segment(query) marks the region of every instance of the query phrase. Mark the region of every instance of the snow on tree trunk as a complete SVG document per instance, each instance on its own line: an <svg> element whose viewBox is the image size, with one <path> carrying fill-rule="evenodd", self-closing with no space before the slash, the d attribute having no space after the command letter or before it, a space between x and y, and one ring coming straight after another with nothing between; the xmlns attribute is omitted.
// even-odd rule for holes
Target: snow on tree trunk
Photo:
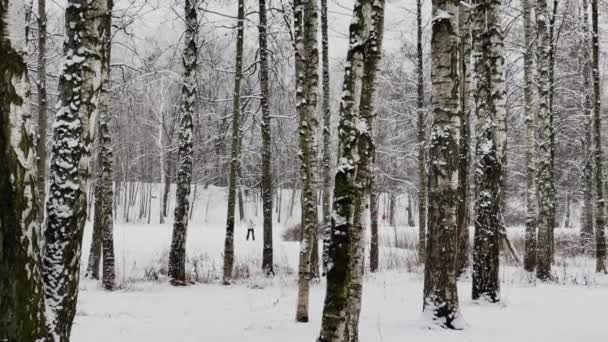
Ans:
<svg viewBox="0 0 608 342"><path fill-rule="evenodd" d="M473 254L472 297L475 300L482 299L492 302L500 301L499 266L499 250L501 239L501 218L503 163L503 152L506 141L500 120L506 116L504 59L502 53L504 46L500 14L500 0L485 1L473 0L472 18L474 75L475 79L474 108L476 115L476 134L475 183L476 187L475 206L475 228Z"/></svg>
<svg viewBox="0 0 608 342"><path fill-rule="evenodd" d="M323 312L319 342L358 342L358 327L361 302L363 269L365 220L363 216L372 180L371 165L373 161L374 145L372 133L376 87L376 78L381 55L384 24L384 1L379 0L373 1L366 0L355 2L350 29L349 40L350 44L346 59L342 98L340 103L339 138L339 151L338 164L335 181L333 211L331 220L332 224L327 277L327 288Z"/></svg>
<svg viewBox="0 0 608 342"><path fill-rule="evenodd" d="M111 50L111 40L113 0L107 0L107 11L104 17L104 21L105 29L102 37L102 41L104 48L103 55L102 74L99 109L99 130L98 163L100 168L98 182L101 187L100 192L100 214L102 257L103 261L102 274L102 286L107 290L112 290L115 286L115 261L113 239L113 217L112 213L113 205L113 171L112 167L113 157L111 135L109 130L110 118L110 95L109 97Z"/></svg>
<svg viewBox="0 0 608 342"><path fill-rule="evenodd" d="M38 184L38 199L40 216L39 217L42 223L44 215L44 203L46 195L47 167L47 148L46 144L47 132L48 110L48 103L46 87L46 67L47 59L46 55L47 43L47 31L46 0L38 0L38 16L37 20L38 26L38 40L37 63L37 69L38 81L37 85L38 97L38 131L37 162Z"/></svg>
<svg viewBox="0 0 608 342"><path fill-rule="evenodd" d="M263 252L262 269L266 275L270 275L274 274L273 266L272 213L273 204L272 191L271 139L270 104L269 68L268 63L267 32L267 25L266 0L259 0L259 44L260 68L259 73L260 81L262 116L261 130L262 138L262 185L263 217Z"/></svg>
<svg viewBox="0 0 608 342"><path fill-rule="evenodd" d="M523 5L524 47L524 105L526 128L525 132L526 136L525 156L526 168L526 223L525 238L524 269L528 272L533 272L536 265L536 241L537 229L536 225L537 211L537 193L535 177L536 175L536 163L535 159L536 149L536 111L535 107L536 101L536 90L534 85L534 81L536 77L534 58L534 52L536 45L534 30L534 25L532 15L533 6L531 0L524 0Z"/></svg>
<svg viewBox="0 0 608 342"><path fill-rule="evenodd" d="M9 342L32 341L43 340L46 334L44 307L43 286L40 269L40 237L38 191L38 181L36 173L36 157L34 124L29 111L29 84L25 59L26 44L24 7L22 1L0 0L0 160L0 193L2 197L0 201L0 340Z"/></svg>
<svg viewBox="0 0 608 342"><path fill-rule="evenodd" d="M459 192L461 196L458 208L458 245L457 270L459 275L463 274L466 270L469 260L469 202L470 202L468 177L471 160L470 155L470 120L471 110L470 105L471 49L472 41L470 23L470 8L465 5L461 5L459 9L459 31L461 42L460 51L461 83L460 87L461 97L461 104L463 115L463 120L461 130L460 152L459 167L460 176Z"/></svg>
<svg viewBox="0 0 608 342"><path fill-rule="evenodd" d="M426 133L424 93L423 43L422 38L422 0L417 0L417 98L417 131L418 153L418 223L419 242L418 251L419 260L424 262L425 258L426 244L427 206L427 196L428 178L426 168Z"/></svg>
<svg viewBox="0 0 608 342"><path fill-rule="evenodd" d="M321 43L322 49L322 105L321 110L323 117L323 124L322 135L323 139L322 162L322 192L323 232L323 249L322 258L323 274L325 275L327 271L331 226L331 190L332 186L331 163L331 126L330 89L329 49L327 0L321 0L321 33L322 39Z"/></svg>
<svg viewBox="0 0 608 342"><path fill-rule="evenodd" d="M449 329L459 329L463 328L459 306L456 282L456 265L458 241L458 233L457 210L460 197L458 190L459 180L461 176L459 171L460 139L463 118L460 97L460 78L458 0L432 0L432 37L431 44L432 66L432 97L433 119L430 142L430 185L428 235L426 250L423 311L431 323Z"/></svg>
<svg viewBox="0 0 608 342"><path fill-rule="evenodd" d="M59 80L59 100L55 117L49 176L49 190L45 233L45 250L43 262L44 267L43 271L47 309L47 320L50 340L69 341L72 324L76 311L83 230L86 221L87 193L89 182L90 146L95 134L103 60L101 38L106 27L101 23L107 10L107 1L69 0L66 9L65 20L64 61Z"/></svg>
<svg viewBox="0 0 608 342"><path fill-rule="evenodd" d="M298 278L298 295L296 317L297 322L308 322L309 291L312 274L311 260L317 227L316 174L315 170L316 146L315 135L318 122L316 115L318 88L318 68L319 64L318 43L318 0L294 0L294 21L296 52L296 105L299 118L299 140L301 165L300 172L302 183L302 217L303 237L300 248Z"/></svg>
<svg viewBox="0 0 608 342"><path fill-rule="evenodd" d="M607 273L606 264L605 212L605 200L603 190L603 170L601 132L601 90L600 83L599 30L599 25L598 0L591 0L592 14L592 72L593 94L593 119L594 141L593 149L595 164L594 174L596 190L596 205L595 218L596 240L596 272Z"/></svg>
<svg viewBox="0 0 608 342"><path fill-rule="evenodd" d="M551 137L553 130L549 104L550 86L549 81L550 53L549 28L547 4L547 0L537 0L535 9L537 28L537 54L538 72L537 76L538 92L538 98L537 115L539 127L537 171L537 180L539 207L537 224L538 230L537 253L537 262L536 275L541 280L551 280L551 231L554 220L551 216L554 212L552 207L554 202L551 197L554 191L553 171L551 167Z"/></svg>
<svg viewBox="0 0 608 342"><path fill-rule="evenodd" d="M169 257L168 274L173 285L182 285L186 283L186 272L185 268L187 232L192 173L193 148L192 144L193 126L193 115L195 110L197 89L196 77L197 63L197 37L198 29L197 12L198 0L186 0L184 10L186 28L184 38L184 47L182 55L183 71L182 81L180 117L180 128L178 140L178 155L179 165L177 176L176 203L174 211L174 221L172 239Z"/></svg>

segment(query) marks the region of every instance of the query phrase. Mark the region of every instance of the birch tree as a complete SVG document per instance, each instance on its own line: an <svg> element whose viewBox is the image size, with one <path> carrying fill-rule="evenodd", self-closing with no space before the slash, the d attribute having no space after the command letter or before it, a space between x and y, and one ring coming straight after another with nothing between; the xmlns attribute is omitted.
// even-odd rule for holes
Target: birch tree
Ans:
<svg viewBox="0 0 608 342"><path fill-rule="evenodd" d="M322 101L321 112L323 116L323 120L322 135L323 139L322 164L322 192L323 232L323 246L322 257L323 275L327 272L331 225L331 190L332 186L331 169L331 126L330 89L329 47L327 0L321 0L321 30L322 62Z"/></svg>
<svg viewBox="0 0 608 342"><path fill-rule="evenodd" d="M430 142L430 183L428 237L426 249L423 312L435 324L448 329L462 329L456 283L456 260L458 240L457 210L459 198L458 187L460 176L458 158L460 151L459 145L463 119L460 96L459 36L458 8L459 0L432 0L432 36L431 43L432 65L431 77L432 83L432 101L433 119Z"/></svg>
<svg viewBox="0 0 608 342"><path fill-rule="evenodd" d="M313 245L316 238L317 216L315 159L317 154L315 137L318 121L316 115L318 88L318 68L319 64L318 43L318 0L294 0L294 32L296 49L295 53L296 87L296 109L298 113L299 141L300 150L299 155L301 161L300 174L302 185L302 223L303 235L300 248L298 276L298 295L296 317L297 322L308 322L308 314L310 282L312 275L312 266L311 259L313 251Z"/></svg>
<svg viewBox="0 0 608 342"><path fill-rule="evenodd" d="M603 190L603 170L601 132L601 99L600 72L599 25L598 0L591 0L592 42L592 74L593 96L593 134L594 143L593 149L595 165L594 174L596 190L596 205L595 218L596 240L596 272L600 273L608 273L606 267L605 209L605 200Z"/></svg>
<svg viewBox="0 0 608 342"><path fill-rule="evenodd" d="M189 216L193 150L192 140L193 130L193 115L195 111L197 87L196 79L197 61L197 40L198 28L197 13L199 0L185 0L184 17L186 29L184 36L184 47L182 55L183 70L182 83L180 126L178 141L178 154L179 166L177 174L176 204L174 212L174 221L172 239L169 257L168 274L173 285L184 285L186 281L186 273L185 269L187 228Z"/></svg>
<svg viewBox="0 0 608 342"><path fill-rule="evenodd" d="M59 81L59 101L55 118L49 176L49 190L45 235L44 276L48 326L50 338L54 340L69 340L72 324L76 310L82 237L86 216L89 175L90 146L94 136L98 108L102 65L103 59L101 49L105 26L102 21L107 10L106 0L69 0L66 9L65 21L64 62Z"/></svg>
<svg viewBox="0 0 608 342"><path fill-rule="evenodd" d="M416 14L417 20L417 115L418 162L418 172L419 176L418 185L418 211L419 245L418 250L419 260L424 261L426 248L427 202L427 191L428 181L426 169L426 132L424 92L423 46L422 35L423 31L422 24L422 0L417 0L417 10Z"/></svg>
<svg viewBox="0 0 608 342"><path fill-rule="evenodd" d="M44 312L44 295L40 266L40 237L38 191L39 180L36 174L36 156L34 124L30 114L29 101L29 82L25 58L26 49L25 8L21 1L0 0L0 160L0 193L2 197L0 201L0 340L11 342L41 340L45 338L46 330Z"/></svg>
<svg viewBox="0 0 608 342"><path fill-rule="evenodd" d="M273 266L272 211L273 205L271 149L270 94L267 38L267 19L266 0L259 0L259 34L258 38L259 42L259 49L260 67L259 71L261 95L262 121L261 125L262 143L262 189L263 211L263 252L262 269L266 275L270 275L274 274Z"/></svg>
<svg viewBox="0 0 608 342"><path fill-rule="evenodd" d="M372 135L373 119L375 115L376 77L381 56L384 25L384 1L380 0L374 1L365 0L355 2L352 20L349 29L349 47L346 59L342 97L340 106L339 135L339 156L335 181L331 236L331 242L329 248L329 263L327 277L327 286L319 342L358 342L358 328L362 289L364 224L363 217L372 179L371 166L373 161L374 145Z"/></svg>
<svg viewBox="0 0 608 342"><path fill-rule="evenodd" d="M44 215L44 203L46 195L47 165L47 147L46 143L47 133L48 109L48 103L46 87L47 41L47 27L46 0L38 0L38 16L37 20L38 36L37 68L38 80L37 84L38 126L37 164L39 200L39 217L42 223Z"/></svg>
<svg viewBox="0 0 608 342"><path fill-rule="evenodd" d="M523 9L524 51L524 106L526 126L525 135L526 150L525 154L526 162L526 223L525 238L524 269L528 272L533 272L536 265L536 241L537 229L536 225L537 209L537 193L535 177L536 175L536 163L535 159L536 151L536 141L535 136L536 124L535 115L536 91L534 85L534 81L536 78L534 56L534 52L536 45L532 12L535 0L526 0L522 1Z"/></svg>
<svg viewBox="0 0 608 342"><path fill-rule="evenodd" d="M537 115L539 130L538 142L537 179L539 211L537 224L538 230L537 255L537 264L536 275L541 280L549 280L551 276L551 232L554 219L550 216L554 212L552 206L554 202L551 197L554 191L553 171L551 167L551 136L553 131L549 106L550 85L549 74L550 46L547 0L537 0L535 9L537 29L537 71L538 96Z"/></svg>
<svg viewBox="0 0 608 342"><path fill-rule="evenodd" d="M501 238L501 217L503 165L503 151L506 140L505 132L501 128L500 119L506 115L505 96L504 58L502 54L504 48L500 12L500 0L485 1L481 0L473 0L472 16L473 20L473 52L475 85L474 98L476 121L476 145L475 178L476 191L475 202L475 228L473 257L472 296L474 300L482 299L492 302L500 301L499 266L499 250Z"/></svg>

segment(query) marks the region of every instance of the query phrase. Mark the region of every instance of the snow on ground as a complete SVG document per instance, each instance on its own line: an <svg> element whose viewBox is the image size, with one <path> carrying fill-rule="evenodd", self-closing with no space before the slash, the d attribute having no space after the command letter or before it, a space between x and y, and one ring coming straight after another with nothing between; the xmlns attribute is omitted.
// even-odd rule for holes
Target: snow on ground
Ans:
<svg viewBox="0 0 608 342"><path fill-rule="evenodd" d="M172 224L118 223L115 228L115 244L119 290L106 293L95 281L85 280L81 282L78 307L72 335L73 342L122 341L163 342L167 341L184 342L213 341L226 342L249 341L314 342L318 336L325 288L325 282L313 285L311 292L310 324L295 323L296 294L296 273L299 243L282 241L281 233L299 218L299 210L295 210L290 221L275 224L274 240L276 277L270 281L261 275L262 231L257 227L255 242L245 240L246 224L239 224L236 229L235 244L237 273L243 277L230 287L220 285L224 236L225 196L221 189L211 189L200 194L188 233L187 253L189 258L188 269L199 283L186 287L171 287L163 275L171 237ZM570 342L579 337L591 342L607 340L608 332L603 308L608 301L608 282L606 278L597 278L593 272L593 260L588 258L556 258L555 272L559 279L558 284L532 286L527 283L526 276L519 267L504 264L501 270L503 302L499 305L473 303L470 299L471 281L459 282L459 289L463 315L469 326L463 331L430 330L420 322L422 303L422 272L415 259L416 227L391 228L381 225L381 273L366 275L360 329L360 342L386 341L445 342L473 341L520 342L535 341ZM91 229L86 227L83 261L88 257ZM247 213L261 228L261 218L253 215L254 209L249 205ZM510 229L509 235L517 237L523 233L521 229ZM288 200L284 198L283 217L287 211ZM572 235L572 230L555 233ZM395 248L395 236L399 241L400 248Z"/></svg>

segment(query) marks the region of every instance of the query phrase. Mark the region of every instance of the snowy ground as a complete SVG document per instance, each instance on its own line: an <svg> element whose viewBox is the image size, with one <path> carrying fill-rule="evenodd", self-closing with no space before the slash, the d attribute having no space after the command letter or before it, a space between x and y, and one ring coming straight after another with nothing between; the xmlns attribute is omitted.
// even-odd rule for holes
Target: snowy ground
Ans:
<svg viewBox="0 0 608 342"><path fill-rule="evenodd" d="M96 282L88 280L82 280L77 313L72 335L75 342L115 341L178 342L218 341L311 342L318 338L325 283L312 285L310 323L295 323L296 294L295 273L299 244L282 240L281 232L296 220L275 225L275 260L277 275L273 280L264 279L260 271L262 244L259 228L255 242L245 240L245 226L238 226L236 236L236 269L241 278L231 287L219 286L224 229L223 194L219 190L202 196L189 230L187 252L190 259L188 267L197 284L189 287L170 287L163 276L171 235L171 224L118 223L115 228L115 243L119 291L104 292ZM584 258L557 259L554 270L560 282L554 285L529 285L520 267L506 266L501 269L503 302L499 305L479 304L470 301L470 281L459 283L462 313L469 326L462 332L430 330L421 322L422 276L411 249L393 248L395 231L403 247L416 239L416 228L407 227L393 228L381 227L381 272L366 276L359 338L363 342L385 341L446 342L469 341L523 342L532 341L570 342L580 337L588 341L605 341L608 337L608 330L603 309L608 301L608 280L594 276L592 259ZM86 228L83 260L86 260L91 232ZM522 234L521 229L511 229L510 235Z"/></svg>

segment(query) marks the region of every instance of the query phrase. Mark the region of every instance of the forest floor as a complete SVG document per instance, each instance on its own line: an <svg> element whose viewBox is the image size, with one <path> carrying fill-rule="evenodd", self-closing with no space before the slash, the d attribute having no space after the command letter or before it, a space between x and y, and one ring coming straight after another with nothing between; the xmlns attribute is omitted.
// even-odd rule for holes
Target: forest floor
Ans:
<svg viewBox="0 0 608 342"><path fill-rule="evenodd" d="M223 226L214 224L210 227L194 224L190 227L188 249L190 271L197 284L185 287L171 287L162 274L171 235L171 224L159 225L118 224L115 229L118 280L120 289L110 293L102 290L96 281L82 280L77 314L72 340L76 342L116 341L175 342L219 341L314 342L319 332L325 286L324 282L312 285L310 301L310 324L295 323L296 294L295 273L299 243L282 241L280 232L275 233L275 257L277 276L271 280L264 278L258 270L262 247L260 230L256 241L245 241L244 227L237 228L236 244L238 280L231 286L220 286L218 278L221 274L221 248L223 244ZM421 269L411 265L407 251L383 246L381 256L382 272L366 275L359 336L362 342L385 341L454 341L519 341L571 341L581 338L591 342L606 340L608 329L603 312L608 299L608 285L604 279L594 278L591 260L556 267L556 274L568 274L568 282L530 285L517 267L505 266L502 270L502 303L495 305L474 303L470 299L471 282L466 280L459 283L462 314L469 327L462 331L429 330L421 318L422 280ZM401 231L405 240L416 230L404 227ZM385 227L383 237L389 241L394 229ZM87 228L84 246L86 252L91 229Z"/></svg>

